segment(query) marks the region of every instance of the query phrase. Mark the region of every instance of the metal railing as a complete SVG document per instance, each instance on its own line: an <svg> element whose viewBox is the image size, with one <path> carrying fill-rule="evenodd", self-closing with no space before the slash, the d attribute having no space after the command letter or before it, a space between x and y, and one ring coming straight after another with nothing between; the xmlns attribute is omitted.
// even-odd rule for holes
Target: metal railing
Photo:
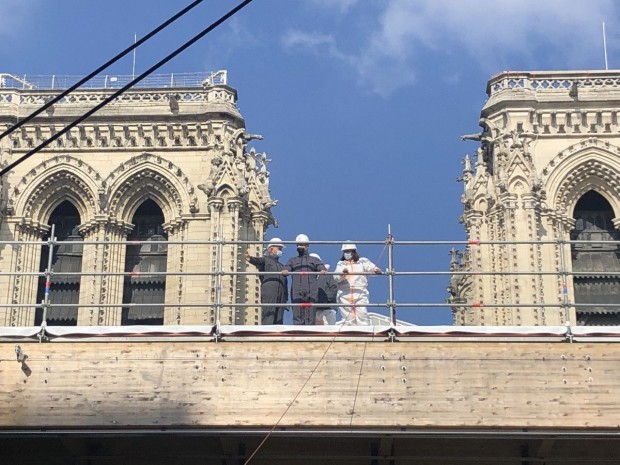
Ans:
<svg viewBox="0 0 620 465"><path fill-rule="evenodd" d="M620 311L620 303L611 299L607 302L575 302L570 300L569 285L573 277L590 278L620 279L620 271L572 271L564 252L567 246L584 246L603 245L620 250L620 241L571 241L562 239L545 241L397 241L390 234L384 241L355 241L361 249L382 248L379 257L371 258L382 270L383 287L379 288L377 280L371 284L373 301L364 306L383 310L390 324L397 325L397 316L404 320L411 318L411 311L417 309L427 312L443 310L443 317L457 309L495 308L499 309L524 308L555 308L564 315L564 322L568 323L569 310L578 307L585 311L591 308L604 306L609 312ZM258 308L272 304L262 304L258 301L232 302L222 292L223 280L280 274L256 271L249 265L250 272L238 266L231 268L230 262L225 270L223 264L224 256L232 256L227 248L232 247L238 265L246 249L268 244L266 241L229 241L225 240L203 241L58 241L53 226L50 237L47 241L0 241L0 247L9 246L15 251L26 247L47 248L46 267L43 271L27 270L0 271L0 277L36 277L45 279L44 298L39 302L0 302L0 309L42 309L42 323L46 324L50 309L67 307L96 309L119 308L161 307L213 309L215 322L220 323L223 310L228 309L232 314L250 308ZM102 303L60 303L52 301L51 294L57 277L89 277L103 279L107 277L153 278L162 277L185 277L202 276L211 278L215 297L208 302L179 302L138 303L124 302ZM65 245L84 247L120 247L146 245L165 245L168 251L173 246L182 246L189 250L194 246L209 246L216 265L199 270L181 271L98 271L83 269L78 272L59 272L54 270L53 260L55 248ZM562 293L549 301L516 302L462 301L453 287L462 279L535 277L542 278L550 276L561 282ZM560 254L559 269L552 269L501 271L473 269L467 258L474 248L486 246L501 246L534 245L541 247L554 247ZM445 248L449 246L452 259L439 261L440 269L413 269L415 264L433 262L421 251L434 247ZM332 250L331 256L338 256L342 241L313 241L310 246L319 250L324 257L326 250ZM400 256L409 265L409 269L400 270L394 265ZM314 304L315 307L347 307L346 303ZM429 301L411 301L412 296L431 297ZM428 280L417 286L411 283L412 278ZM292 272L288 275L319 275L311 272L296 273ZM456 251L455 246L463 246L466 254ZM285 303L290 308L305 304ZM248 289L246 281L245 292L247 298ZM285 245L294 241L283 241Z"/></svg>
<svg viewBox="0 0 620 465"><path fill-rule="evenodd" d="M136 88L185 88L221 85L228 85L226 69L213 72L195 73L185 73L150 75L134 86ZM83 77L81 76L59 75L28 75L18 76L0 72L0 88L31 90L60 90L68 88ZM133 80L136 76L115 74L111 75L96 76L79 88L83 89L112 89L121 88Z"/></svg>

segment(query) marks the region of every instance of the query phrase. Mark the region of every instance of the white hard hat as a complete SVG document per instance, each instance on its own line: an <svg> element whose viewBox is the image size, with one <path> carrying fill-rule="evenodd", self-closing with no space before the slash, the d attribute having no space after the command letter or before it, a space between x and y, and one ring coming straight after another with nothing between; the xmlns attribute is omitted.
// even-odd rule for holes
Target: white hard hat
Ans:
<svg viewBox="0 0 620 465"><path fill-rule="evenodd" d="M347 241L342 244L341 251L350 250L356 250L356 245L353 243L349 241Z"/></svg>
<svg viewBox="0 0 620 465"><path fill-rule="evenodd" d="M320 256L316 253L310 253L309 256L316 258L317 258L317 259L322 261Z"/></svg>
<svg viewBox="0 0 620 465"><path fill-rule="evenodd" d="M286 247L282 244L282 240L280 238L276 237L275 237L271 239L270 239L268 245L267 243L267 248L274 246L277 247L284 248Z"/></svg>
<svg viewBox="0 0 620 465"><path fill-rule="evenodd" d="M300 234L296 236L295 241L298 244L306 244L310 242L310 241L307 235L303 234Z"/></svg>

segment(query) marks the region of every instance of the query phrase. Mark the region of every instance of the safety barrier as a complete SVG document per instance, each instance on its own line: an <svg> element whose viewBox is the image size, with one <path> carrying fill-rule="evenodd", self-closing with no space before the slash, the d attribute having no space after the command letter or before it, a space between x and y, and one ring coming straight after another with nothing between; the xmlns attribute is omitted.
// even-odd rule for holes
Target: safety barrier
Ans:
<svg viewBox="0 0 620 465"><path fill-rule="evenodd" d="M564 249L573 245L586 246L603 245L620 249L620 241L571 241L567 240L537 241L397 241L389 234L384 241L353 241L362 249L381 249L378 258L370 257L382 271L382 276L370 281L372 301L366 306L386 315L383 323L394 326L402 322L411 321L418 324L428 324L429 319L436 319L435 324L447 324L453 309L489 307L500 308L554 308L568 316L568 310L577 306L584 309L603 306L612 311L620 306L617 301L585 303L571 301L568 294L569 279L575 276L594 278L620 278L620 272L604 270L574 272L568 267ZM215 298L208 302L163 302L140 303L121 302L92 304L70 303L73 308L124 308L157 307L210 308L214 309L215 322L220 323L223 308L234 311L270 305L257 302L226 302L222 294L222 282L223 278L267 276L280 273L259 272L249 265L250 271L223 268L222 257L231 256L230 247L237 260L242 260L245 249L265 245L267 241L222 240L206 241L99 241L95 242L73 241L57 241L52 227L51 237L45 241L0 241L0 247L8 246L17 249L28 246L47 247L47 267L43 270L0 271L0 277L30 276L45 279L45 296L41 302L0 302L0 309L42 309L44 326L47 320L46 316L50 309L68 306L70 304L54 302L50 297L54 277L91 277L98 280L113 276L126 277L181 277L202 276L210 278L215 286ZM116 272L85 270L74 272L55 272L52 262L55 248L65 245L84 247L124 247L156 243L166 247L180 245L189 249L193 246L209 246L216 256L215 265L196 271L182 271ZM537 302L467 302L446 294L451 293L454 281L474 276L513 276L551 276L561 280L563 291L562 301ZM535 271L501 271L474 269L466 262L473 248L484 246L504 247L509 245L535 245L539 247L554 247L562 255L559 269L548 268ZM321 252L322 257L328 251L330 257L338 258L341 241L311 241L311 248ZM430 260L437 255L429 255L427 248L444 248L451 260ZM399 270L395 265L395 254L397 250L409 269ZM414 269L421 263L429 265L434 262L445 269ZM426 318L416 322L415 310L422 311ZM411 296L430 297L427 301L414 301ZM333 304L315 304L316 308L336 306ZM287 303L286 307L304 306L300 304ZM281 241L285 244L294 244L294 241ZM462 253L454 247L465 247ZM309 272L289 274L318 274ZM412 284L415 278L420 284Z"/></svg>
<svg viewBox="0 0 620 465"><path fill-rule="evenodd" d="M227 73L224 69L219 71L199 73L154 74L137 83L134 87L139 88L154 88L159 89L172 88L195 87L222 85L227 85ZM60 90L68 88L84 76L52 75L27 75L19 76L3 73L0 77L0 88L31 90ZM130 82L136 76L126 75L104 75L95 77L83 85L81 89L106 89L119 88Z"/></svg>

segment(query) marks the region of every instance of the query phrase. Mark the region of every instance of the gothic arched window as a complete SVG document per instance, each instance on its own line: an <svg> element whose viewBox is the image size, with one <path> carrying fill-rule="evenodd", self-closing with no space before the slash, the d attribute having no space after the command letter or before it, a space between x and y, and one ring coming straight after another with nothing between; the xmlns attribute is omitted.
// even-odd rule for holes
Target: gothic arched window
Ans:
<svg viewBox="0 0 620 465"><path fill-rule="evenodd" d="M162 275L149 276L145 273L152 272L165 272L167 268L167 245L160 242L168 240L163 228L164 218L161 208L153 201L149 199L142 203L135 213L132 220L134 227L128 237L128 241L147 241L142 244L128 244L126 253L125 270L136 274L131 276L125 276L124 281L123 303L144 304L150 304L133 307L122 307L122 325L136 325L140 324L155 325L163 324L164 314L165 288L166 278Z"/></svg>
<svg viewBox="0 0 620 465"><path fill-rule="evenodd" d="M52 231L51 225L55 227L54 234L57 240L69 243L53 246L51 270L55 273L51 278L51 283L49 297L49 304L61 304L62 306L49 308L46 315L46 321L49 325L66 326L77 325L80 282L80 275L64 276L58 274L66 272L76 273L81 271L83 246L81 242L83 240L78 230L78 226L81 222L79 214L75 206L69 201L64 201L54 209L48 222L50 229L44 239L46 241L50 238ZM40 265L40 272L47 270L49 257L49 246L42 246ZM37 293L37 302L41 302L45 296L45 277L39 277ZM37 308L35 315L35 325L41 324L43 320L43 308Z"/></svg>
<svg viewBox="0 0 620 465"><path fill-rule="evenodd" d="M589 191L580 198L574 210L575 228L571 234L571 240L596 241L603 241L598 243L571 244L574 291L578 324L585 325L620 325L620 307L612 307L607 304L620 302L620 276L605 275L604 272L620 272L620 247L616 244L606 244L605 241L617 241L620 236L613 225L614 213L610 204L603 196L594 191ZM595 276L580 275L579 273L602 273ZM586 307L580 304L591 304Z"/></svg>

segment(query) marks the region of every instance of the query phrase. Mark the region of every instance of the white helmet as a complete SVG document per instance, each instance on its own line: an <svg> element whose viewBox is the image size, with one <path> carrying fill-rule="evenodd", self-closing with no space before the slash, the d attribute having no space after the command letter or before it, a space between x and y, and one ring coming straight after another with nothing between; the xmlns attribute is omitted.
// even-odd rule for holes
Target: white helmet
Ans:
<svg viewBox="0 0 620 465"><path fill-rule="evenodd" d="M356 250L356 245L350 241L347 241L342 244L341 251L350 250Z"/></svg>
<svg viewBox="0 0 620 465"><path fill-rule="evenodd" d="M298 244L308 244L310 241L307 235L304 234L300 234L296 236L295 241Z"/></svg>
<svg viewBox="0 0 620 465"><path fill-rule="evenodd" d="M311 256L317 259L322 262L322 260L320 256L316 253L310 253L309 256ZM328 270L330 269L330 264L324 263L323 262L323 265L327 271Z"/></svg>
<svg viewBox="0 0 620 465"><path fill-rule="evenodd" d="M270 239L266 247L268 248L273 246L282 248L282 249L286 247L282 244L282 240L280 238L276 237L275 237L271 239Z"/></svg>

